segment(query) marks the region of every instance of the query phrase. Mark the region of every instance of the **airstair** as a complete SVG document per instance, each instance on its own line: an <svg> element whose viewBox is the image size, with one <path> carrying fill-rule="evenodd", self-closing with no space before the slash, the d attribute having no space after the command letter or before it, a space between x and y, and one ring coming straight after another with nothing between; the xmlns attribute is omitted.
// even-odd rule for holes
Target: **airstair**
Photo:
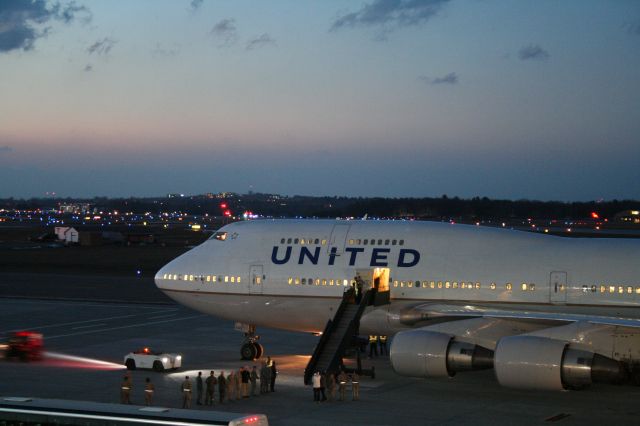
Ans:
<svg viewBox="0 0 640 426"><path fill-rule="evenodd" d="M383 289L370 286L370 288L363 293L364 288L350 287L343 295L342 301L333 318L328 321L323 333L305 370L304 377L305 384L311 384L312 375L317 371L328 372L328 371L337 372L342 366L342 359L348 349L354 346L358 346L357 340L360 320L367 306L374 305L389 304L388 291L388 286ZM361 368L359 348L356 348L358 367L358 372L363 374L374 375L374 371L365 371ZM357 295L358 290L361 294Z"/></svg>

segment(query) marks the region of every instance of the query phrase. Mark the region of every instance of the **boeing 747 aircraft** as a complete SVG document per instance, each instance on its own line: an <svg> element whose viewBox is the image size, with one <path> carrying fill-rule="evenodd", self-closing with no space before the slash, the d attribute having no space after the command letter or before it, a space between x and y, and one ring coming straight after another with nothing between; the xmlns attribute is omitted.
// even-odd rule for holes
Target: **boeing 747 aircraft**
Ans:
<svg viewBox="0 0 640 426"><path fill-rule="evenodd" d="M335 314L346 290L351 289L358 275L368 291L370 287L387 295L386 303L368 305L360 321L361 334L394 335L391 347L391 363L397 374L418 377L451 376L460 371L493 367L499 384L512 388L554 390L581 388L595 382L630 382L640 367L640 241L627 239L580 239L477 226L413 221L259 220L232 223L215 232L209 240L166 265L156 274L156 285L175 301L202 312L245 324L250 337L241 349L247 358L259 357L263 349L252 337L256 326L319 333Z"/></svg>

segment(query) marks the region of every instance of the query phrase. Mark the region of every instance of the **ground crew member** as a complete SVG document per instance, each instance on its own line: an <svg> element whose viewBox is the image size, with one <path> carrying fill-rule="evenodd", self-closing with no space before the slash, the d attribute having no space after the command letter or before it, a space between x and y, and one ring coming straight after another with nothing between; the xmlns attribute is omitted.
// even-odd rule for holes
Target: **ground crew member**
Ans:
<svg viewBox="0 0 640 426"><path fill-rule="evenodd" d="M130 376L126 375L123 380L122 384L121 385L121 403L124 404L131 404L130 399L130 393L132 388L132 384Z"/></svg>
<svg viewBox="0 0 640 426"><path fill-rule="evenodd" d="M202 373L200 370L196 379L197 399L197 405L202 405L203 384Z"/></svg>
<svg viewBox="0 0 640 426"><path fill-rule="evenodd" d="M313 374L312 379L314 401L319 404L320 402L320 397L321 379L321 375L319 371L317 371Z"/></svg>
<svg viewBox="0 0 640 426"><path fill-rule="evenodd" d="M271 379L271 374L272 372L270 366L270 359L268 359L268 360L265 364L265 376L264 391L265 393L269 392L269 390Z"/></svg>
<svg viewBox="0 0 640 426"><path fill-rule="evenodd" d="M369 338L369 358L370 358L375 354L376 358L378 356L378 352L377 348L378 344L378 336L374 335L370 335Z"/></svg>
<svg viewBox="0 0 640 426"><path fill-rule="evenodd" d="M242 378L241 371L240 369L236 372L235 377L236 382L235 385L235 396L236 400L237 400L241 399L242 387Z"/></svg>
<svg viewBox="0 0 640 426"><path fill-rule="evenodd" d="M213 405L215 400L214 395L215 387L217 383L217 380L215 376L214 371L210 371L210 375L205 381L206 386L205 397L205 405Z"/></svg>
<svg viewBox="0 0 640 426"><path fill-rule="evenodd" d="M341 371L337 378L339 387L340 401L344 401L345 397L345 394L346 386L348 378L345 372Z"/></svg>
<svg viewBox="0 0 640 426"><path fill-rule="evenodd" d="M271 363L270 370L271 374L270 375L270 391L273 392L275 391L275 383L277 375L277 369L275 360L274 359Z"/></svg>
<svg viewBox="0 0 640 426"><path fill-rule="evenodd" d="M379 337L380 355L388 355L387 346L387 339L388 339L386 335L382 335Z"/></svg>
<svg viewBox="0 0 640 426"><path fill-rule="evenodd" d="M249 384L251 377L251 373L244 367L242 367L241 371L242 393L242 398L248 398L249 396Z"/></svg>
<svg viewBox="0 0 640 426"><path fill-rule="evenodd" d="M359 381L359 377L357 373L353 372L351 376L352 390L352 398L354 401L359 400L359 385L360 387Z"/></svg>
<svg viewBox="0 0 640 426"><path fill-rule="evenodd" d="M229 400L233 400L235 396L235 376L233 370L232 370L226 379L227 388L227 392L226 399Z"/></svg>
<svg viewBox="0 0 640 426"><path fill-rule="evenodd" d="M252 397L257 395L256 391L257 387L257 382L258 378L257 369L256 365L254 365L251 372L250 376L251 386L251 393Z"/></svg>
<svg viewBox="0 0 640 426"><path fill-rule="evenodd" d="M217 381L218 382L219 400L221 404L223 404L226 396L226 379L223 371L221 371Z"/></svg>
<svg viewBox="0 0 640 426"><path fill-rule="evenodd" d="M330 372L327 376L326 382L327 382L328 397L329 401L333 401L335 398L336 383L336 379L334 373Z"/></svg>
<svg viewBox="0 0 640 426"><path fill-rule="evenodd" d="M145 405L150 406L152 405L153 401L154 392L155 388L153 384L151 383L150 378L146 378L145 381Z"/></svg>
<svg viewBox="0 0 640 426"><path fill-rule="evenodd" d="M192 391L192 385L190 379L189 381L189 376L186 376L181 386L182 393L183 397L183 401L182 408L187 408L187 409L191 407Z"/></svg>

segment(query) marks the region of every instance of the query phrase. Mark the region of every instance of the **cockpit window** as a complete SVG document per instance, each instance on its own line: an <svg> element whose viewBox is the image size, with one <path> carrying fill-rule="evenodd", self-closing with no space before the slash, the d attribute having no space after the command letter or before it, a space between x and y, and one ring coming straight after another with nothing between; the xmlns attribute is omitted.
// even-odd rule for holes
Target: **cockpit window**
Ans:
<svg viewBox="0 0 640 426"><path fill-rule="evenodd" d="M216 232L212 235L211 239L217 239L215 240L225 241L227 238L227 232Z"/></svg>

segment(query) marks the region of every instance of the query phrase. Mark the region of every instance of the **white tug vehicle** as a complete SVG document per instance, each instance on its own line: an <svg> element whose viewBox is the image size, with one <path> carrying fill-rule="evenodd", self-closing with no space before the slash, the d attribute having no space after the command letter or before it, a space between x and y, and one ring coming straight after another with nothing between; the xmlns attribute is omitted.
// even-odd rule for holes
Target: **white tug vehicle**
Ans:
<svg viewBox="0 0 640 426"><path fill-rule="evenodd" d="M154 371L161 372L165 370L173 369L174 370L180 368L182 363L182 357L180 354L172 353L157 352L145 347L145 348L132 352L124 356L124 364L128 370L143 369L153 369Z"/></svg>

